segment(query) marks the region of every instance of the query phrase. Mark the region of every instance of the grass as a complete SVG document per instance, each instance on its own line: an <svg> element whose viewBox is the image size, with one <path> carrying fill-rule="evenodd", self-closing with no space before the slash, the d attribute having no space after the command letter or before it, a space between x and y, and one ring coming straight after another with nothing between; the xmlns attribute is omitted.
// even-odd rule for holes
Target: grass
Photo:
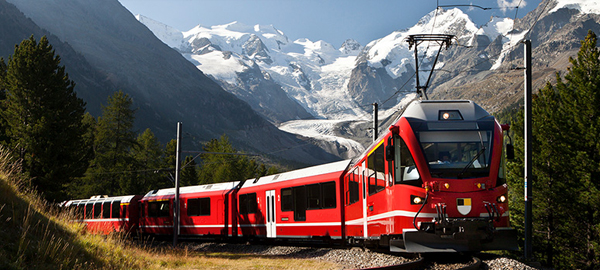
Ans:
<svg viewBox="0 0 600 270"><path fill-rule="evenodd" d="M282 259L281 257L238 254L195 252L186 248L157 247L141 242L134 242L124 235L116 234L105 236L88 234L82 225L70 222L72 213L62 212L45 201L27 185L28 181L20 173L19 163L15 161L4 147L0 146L0 269L339 269L341 266L331 263L306 259Z"/></svg>

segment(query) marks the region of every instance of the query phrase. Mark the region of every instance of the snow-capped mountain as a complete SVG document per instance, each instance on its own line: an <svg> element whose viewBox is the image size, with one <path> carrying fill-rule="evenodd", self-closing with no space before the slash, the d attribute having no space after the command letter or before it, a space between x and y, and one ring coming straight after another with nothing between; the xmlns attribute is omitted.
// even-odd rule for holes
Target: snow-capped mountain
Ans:
<svg viewBox="0 0 600 270"><path fill-rule="evenodd" d="M477 27L464 12L457 8L447 10L437 9L424 16L417 24L408 29L394 32L363 47L351 38L337 48L323 41L312 41L306 38L292 41L280 30L270 25L258 25L250 26L237 22L209 27L198 25L184 33L140 15L135 17L150 29L162 41L178 51L204 73L216 80L223 88L244 100L265 117L275 123L312 118L335 120L321 123L315 120L302 124L296 121L281 125L282 130L325 141L334 141L331 136L346 121L369 121L371 117L370 111L372 103L380 103L380 108L396 110L405 95L414 91L414 52L410 50L406 39L409 35L427 33L456 35L455 43L471 46L479 39L493 40L506 35L512 25L512 19L496 18L485 26ZM331 150L337 154L344 153L345 158L362 151L361 144L341 139L336 141L338 150ZM427 56L421 65L425 70L439 47L424 43L419 45L419 52ZM444 68L445 62L439 62L436 68ZM422 71L421 76L427 76Z"/></svg>
<svg viewBox="0 0 600 270"><path fill-rule="evenodd" d="M409 29L392 33L363 47L354 40L348 40L338 48L323 41L314 42L306 38L292 41L280 30L272 26L257 25L249 26L238 22L210 27L199 25L185 32L181 32L138 14L137 18L167 44L180 52L206 74L211 76L231 92L245 100L275 123L294 119L293 115L285 114L285 110L304 111L309 113L297 117L302 119L311 117L333 119L344 119L362 117L366 112L362 105L387 101L383 108L390 108L397 104L403 95L387 100L404 84L403 90L410 91L415 88L411 79L414 73L414 57L405 40L409 34L442 33L456 35L457 42L463 45L471 46L478 35L486 35L491 41L499 35L506 35L512 25L512 20L507 18L496 18L484 27L477 27L464 12L458 9L438 9L427 14L414 26ZM270 89L271 93L281 91L295 103L300 104L301 108L287 105L283 108L271 109L275 103L262 100L252 100L251 96L259 95L262 89L252 88L260 81L274 82L281 89ZM436 48L430 46L427 55L431 56ZM424 51L430 44L420 44L420 50ZM250 77L250 82L241 78ZM254 76L246 75L254 72Z"/></svg>
<svg viewBox="0 0 600 270"><path fill-rule="evenodd" d="M280 30L270 25L249 26L238 22L208 27L199 25L180 34L171 28L138 15L138 19L167 44L176 49L203 72L217 81L228 91L248 102L256 110L272 122L280 124L282 130L322 140L331 141L331 135L341 133L334 131L349 121L370 121L370 104L378 103L381 109L392 111L380 113L388 115L399 108L402 99L415 89L415 63L414 54L406 40L409 35L434 33L454 35L450 49L443 49L437 64L430 87L427 91L437 98L454 97L473 99L482 96L474 90L463 89L466 82L479 81L486 87L504 88L513 86L484 83L486 76L514 61L519 42L524 38L532 36L532 17L539 21L550 20L543 25L553 24L552 28L534 35L540 36L540 42L548 41L554 30L566 25L553 23L551 17L566 10L575 18L588 14L597 14L600 9L598 4L582 0L544 0L536 10L545 14L541 17L534 13L516 22L512 19L493 17L487 24L478 26L460 9L436 9L427 14L412 27L397 31L363 46L352 40L348 40L338 48L323 41L312 41L306 38L292 41ZM424 42L419 45L419 74L422 85L426 79L440 45ZM336 141L347 149L336 152L360 151L356 144ZM499 99L488 106L492 111L503 108L506 99ZM297 120L310 118L325 119L321 124L316 119L303 124ZM470 89L482 89L480 84ZM475 65L478 71L470 70Z"/></svg>

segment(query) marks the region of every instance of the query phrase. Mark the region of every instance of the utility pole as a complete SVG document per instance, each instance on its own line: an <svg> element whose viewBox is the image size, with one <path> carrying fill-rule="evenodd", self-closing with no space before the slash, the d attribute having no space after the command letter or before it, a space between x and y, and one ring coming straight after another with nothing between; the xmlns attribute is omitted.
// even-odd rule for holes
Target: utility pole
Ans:
<svg viewBox="0 0 600 270"><path fill-rule="evenodd" d="M175 191L173 215L174 215L173 220L173 246L175 247L178 241L179 227L180 208L179 197L180 174L181 154L181 149L182 127L182 123L178 121L177 126L177 138L176 157L175 180Z"/></svg>
<svg viewBox="0 0 600 270"><path fill-rule="evenodd" d="M377 140L378 136L378 103L374 103L372 104L373 106L373 142L375 142Z"/></svg>
<svg viewBox="0 0 600 270"><path fill-rule="evenodd" d="M524 75L524 104L525 108L524 117L524 137L525 141L524 150L525 150L524 163L525 168L524 175L524 190L525 214L524 212L525 231L524 256L526 260L532 260L532 198L533 200L532 191L532 150L533 150L531 145L532 137L532 77L531 64L532 60L531 55L531 40L523 40L525 52L524 57L525 68Z"/></svg>

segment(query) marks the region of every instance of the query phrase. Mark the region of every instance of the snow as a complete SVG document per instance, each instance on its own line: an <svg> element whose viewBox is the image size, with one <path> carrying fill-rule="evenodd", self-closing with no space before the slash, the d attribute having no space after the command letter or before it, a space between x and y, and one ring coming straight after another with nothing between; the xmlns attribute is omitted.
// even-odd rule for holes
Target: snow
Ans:
<svg viewBox="0 0 600 270"><path fill-rule="evenodd" d="M587 14L591 13L600 14L600 2L596 0L559 0L556 5L553 9L548 12L552 13L562 8L566 8L579 10L583 14Z"/></svg>
<svg viewBox="0 0 600 270"><path fill-rule="evenodd" d="M139 15L135 15L135 18L151 30L157 38L167 45L173 48L179 49L184 44L183 37L183 33L175 28L171 27L159 22L138 14Z"/></svg>
<svg viewBox="0 0 600 270"><path fill-rule="evenodd" d="M499 56L494 63L490 69L490 70L494 70L499 69L503 60L510 52L512 47L516 46L525 36L527 33L527 31L523 31L519 33L509 34L508 34L506 38L509 42L504 42L503 45L502 50Z"/></svg>
<svg viewBox="0 0 600 270"><path fill-rule="evenodd" d="M432 11L421 19L416 25L406 30L400 31L396 31L389 35L378 40L373 41L366 46L368 50L367 58L369 65L375 68L385 68L389 75L393 78L399 78L406 70L406 65L414 63L414 52L410 50L406 39L409 35L429 33L456 35L456 39L468 39L467 43L471 43L472 38L479 30L469 17L458 8L454 8L447 10L441 9ZM425 54L432 56L440 48L437 45L424 42L419 45L418 50L420 55Z"/></svg>
<svg viewBox="0 0 600 270"><path fill-rule="evenodd" d="M237 79L237 72L243 72L246 67L246 65L238 59L232 57L226 58L223 52L219 51L214 51L203 55L187 54L185 58L191 58L196 65L197 63L197 67L205 73L219 78L231 84L235 84Z"/></svg>
<svg viewBox="0 0 600 270"><path fill-rule="evenodd" d="M342 147L339 147L347 150L346 158L355 156L363 152L365 149L363 145L353 140L336 136L332 131L336 126L347 121L343 120L326 120L323 119L319 120L299 120L289 121L279 126L279 129L291 133L298 134L321 141L335 143Z"/></svg>
<svg viewBox="0 0 600 270"><path fill-rule="evenodd" d="M424 16L419 22L409 29L394 32L370 43L363 47L355 41L347 40L339 49L323 41L312 41L306 38L290 41L284 33L271 25L256 25L250 26L237 22L207 27L200 25L179 34L173 29L143 17L137 19L145 24L162 40L170 46L177 48L204 73L231 84L236 84L238 74L248 68L258 66L266 76L278 83L290 98L294 99L318 120L297 120L281 124L280 129L285 131L325 141L336 143L350 152L355 151L362 152L362 146L356 142L335 136L332 130L340 123L346 121L369 121L371 115L351 98L347 87L353 70L357 64L357 59L365 59L367 64L373 68L384 68L391 78L398 78L406 72L408 65L414 65L414 52L408 48L407 37L413 34L433 33L455 35L460 44L471 44L477 35L486 35L492 40L496 39L499 35L503 36L503 50L491 69L497 69L510 48L523 38L526 32L508 34L513 28L513 20L509 18L493 18L485 25L477 27L467 15L457 8L447 9L437 9ZM439 48L437 45L424 42L418 46L419 55L427 54L421 66L426 67ZM562 0L558 6L576 6L584 10L594 10L599 5L580 0ZM403 96L397 97L398 104L387 111L380 111L380 118L397 111L404 103L415 95L409 95L402 100ZM440 69L445 64L441 62L435 68Z"/></svg>
<svg viewBox="0 0 600 270"><path fill-rule="evenodd" d="M478 34L481 33L488 36L490 40L494 40L498 35L506 36L513 28L514 20L507 18L492 17L488 23L481 27L481 31L478 31Z"/></svg>

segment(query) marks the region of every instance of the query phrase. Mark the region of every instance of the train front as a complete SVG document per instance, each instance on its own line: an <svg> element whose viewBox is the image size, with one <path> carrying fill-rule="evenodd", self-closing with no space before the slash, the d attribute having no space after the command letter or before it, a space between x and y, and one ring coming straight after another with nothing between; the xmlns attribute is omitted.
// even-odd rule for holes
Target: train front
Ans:
<svg viewBox="0 0 600 270"><path fill-rule="evenodd" d="M517 250L516 229L510 228L507 195L508 189L505 178L505 155L503 139L503 129L491 115L471 101L418 101L409 105L397 125L392 127L406 142L406 146L413 156L421 181L422 190L411 195L411 203L414 209L418 208L413 223L413 228L406 228L403 232L403 240L406 252L456 252L490 250ZM411 178L410 166L402 167L402 162L398 162L397 172L406 178Z"/></svg>

